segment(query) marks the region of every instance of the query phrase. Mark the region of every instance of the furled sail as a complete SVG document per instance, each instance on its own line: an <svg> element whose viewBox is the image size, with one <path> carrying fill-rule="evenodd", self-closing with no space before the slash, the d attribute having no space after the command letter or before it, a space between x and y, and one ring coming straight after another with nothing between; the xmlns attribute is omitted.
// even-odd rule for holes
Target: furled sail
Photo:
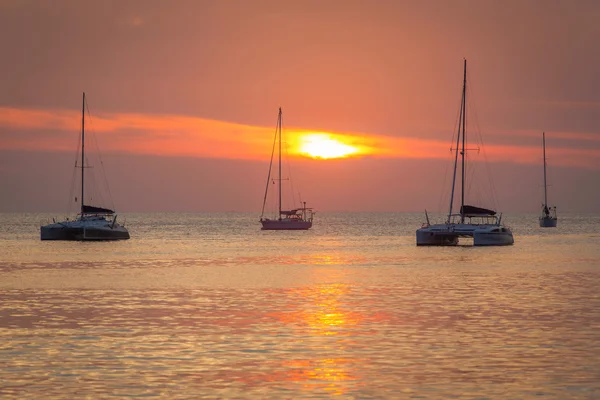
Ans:
<svg viewBox="0 0 600 400"><path fill-rule="evenodd" d="M87 214L113 214L116 213L112 210L100 207L86 205L82 205L82 213Z"/></svg>
<svg viewBox="0 0 600 400"><path fill-rule="evenodd" d="M496 215L496 211L491 210L479 207L468 205L463 205L460 212L463 215L469 215L478 216L487 215L491 216Z"/></svg>

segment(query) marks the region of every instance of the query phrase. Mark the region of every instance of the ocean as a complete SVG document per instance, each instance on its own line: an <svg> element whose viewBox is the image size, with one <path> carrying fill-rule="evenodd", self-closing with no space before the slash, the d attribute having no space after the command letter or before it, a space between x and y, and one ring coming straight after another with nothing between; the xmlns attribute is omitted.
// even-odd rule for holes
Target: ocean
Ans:
<svg viewBox="0 0 600 400"><path fill-rule="evenodd" d="M183 399L323 399L332 397L370 399L581 399L600 398L600 215L559 215L558 228L538 228L536 214L506 215L505 222L514 230L515 245L504 247L415 247L415 231L425 219L422 213L317 213L313 230L294 232L261 231L257 213L126 214L118 217L129 228L132 239L120 242L40 242L39 225L53 216L45 214L0 214L0 399L154 398ZM441 215L431 215L432 222L441 222Z"/></svg>

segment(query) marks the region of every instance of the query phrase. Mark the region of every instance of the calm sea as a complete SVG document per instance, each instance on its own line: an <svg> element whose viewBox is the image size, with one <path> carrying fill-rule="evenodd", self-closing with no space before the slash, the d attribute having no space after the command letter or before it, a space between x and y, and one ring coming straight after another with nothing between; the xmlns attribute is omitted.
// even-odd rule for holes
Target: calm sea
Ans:
<svg viewBox="0 0 600 400"><path fill-rule="evenodd" d="M58 399L126 397L261 399L339 398L408 399L460 398L465 399L600 399L600 215L560 215L558 229L538 229L536 215L513 215L506 218L515 235L515 246L491 248L416 248L414 231L424 222L422 214L356 213L318 213L312 230L304 232L261 232L257 214L224 213L220 214L133 214L121 216L131 232L132 240L112 243L40 242L38 224L52 216L36 214L0 214L0 399Z"/></svg>

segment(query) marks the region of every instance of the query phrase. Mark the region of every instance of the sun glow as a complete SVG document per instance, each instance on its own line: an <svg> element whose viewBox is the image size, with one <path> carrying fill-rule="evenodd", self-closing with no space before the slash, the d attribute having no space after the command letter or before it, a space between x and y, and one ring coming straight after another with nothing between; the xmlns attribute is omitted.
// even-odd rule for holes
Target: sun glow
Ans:
<svg viewBox="0 0 600 400"><path fill-rule="evenodd" d="M348 144L343 143L329 134L321 133L312 133L310 134L303 134L299 139L299 153L305 155L315 158L329 159L332 158L344 158L359 152L359 148Z"/></svg>

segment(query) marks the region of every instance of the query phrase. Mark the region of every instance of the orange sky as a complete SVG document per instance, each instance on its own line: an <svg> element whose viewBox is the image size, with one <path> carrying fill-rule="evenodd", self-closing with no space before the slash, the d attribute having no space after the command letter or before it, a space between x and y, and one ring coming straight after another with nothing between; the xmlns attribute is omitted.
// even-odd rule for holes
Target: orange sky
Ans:
<svg viewBox="0 0 600 400"><path fill-rule="evenodd" d="M488 2L430 0L423 2L342 0L290 2L232 0L223 2L136 0L125 2L45 2L0 0L0 22L5 33L0 38L3 60L0 71L6 79L0 94L0 154L20 154L13 162L12 156L0 157L0 185L20 188L0 201L0 211L51 209L60 211L62 202L49 205L43 199L49 188L67 186L72 171L59 169L38 185L40 176L17 163L42 167L38 154L64 152L71 161L78 139L81 92L86 91L92 119L90 126L104 155L127 155L118 175L108 177L111 186L124 187L113 200L126 209L178 210L171 195L142 204L147 187L133 188L121 180L160 186L165 183L146 181L136 163L151 163L147 157L163 157L164 167L179 179L196 175L175 161L184 157L207 161L209 170L220 169L224 182L235 181L239 173L254 186L262 187L272 143L278 107L283 106L284 126L290 153L298 155L302 169L295 172L308 192L321 201L320 208L334 210L343 202L348 210L419 210L433 189L422 185L445 173L459 106L463 56L469 60L469 129L472 139L483 138L485 152L469 154L473 160L488 160L497 178L498 192L511 194L498 202L511 206L539 197L540 133L546 131L555 198L572 210L583 210L600 201L600 120L600 52L596 51L600 33L600 4L591 0L549 3L543 0ZM309 134L318 134L357 149L345 160L307 159L301 144L320 139ZM370 187L371 179L395 180L399 172L382 167L388 162L398 162L411 172L395 190L411 194L392 198L382 185ZM199 204L197 211L219 209L219 191L230 196L231 187L215 182L213 203ZM327 187L313 182L320 175L347 185L330 194ZM572 190L561 176L599 189ZM227 209L254 210L256 205L230 203ZM312 143L314 155L326 143ZM354 203L334 197L344 192ZM520 210L536 210L538 200ZM191 196L181 188L181 196Z"/></svg>

